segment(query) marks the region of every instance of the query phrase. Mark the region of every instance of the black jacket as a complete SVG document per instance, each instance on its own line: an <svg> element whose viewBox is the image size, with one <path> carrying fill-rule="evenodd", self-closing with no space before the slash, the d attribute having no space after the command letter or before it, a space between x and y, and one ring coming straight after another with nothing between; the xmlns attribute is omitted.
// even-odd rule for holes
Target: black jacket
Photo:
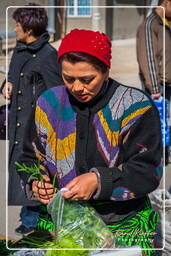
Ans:
<svg viewBox="0 0 171 256"><path fill-rule="evenodd" d="M95 194L91 197L90 202L106 223L109 224L134 216L136 212L144 208L148 202L147 195L158 187L162 174L162 167L161 162L162 154L161 131L159 113L151 99L138 89L122 85L111 79L104 83L99 94L90 101L86 103L82 103L76 100L68 91L64 86L60 86L52 88L43 93L39 98L37 104L35 117L38 134L38 141L42 144L42 149L38 143L37 152L40 155L42 170L53 179L54 175L57 175L57 188L60 189L70 182L74 177L91 171L95 171L99 174L98 179L99 184L98 189ZM26 190L29 199L35 199L28 182ZM21 173L23 180L27 183L27 178L25 173ZM28 164L32 165L32 158Z"/></svg>
<svg viewBox="0 0 171 256"><path fill-rule="evenodd" d="M32 126L32 122L36 99L43 91L49 88L63 83L60 74L59 66L57 60L57 52L48 42L49 38L49 34L46 32L40 36L39 39L29 44L25 44L21 42L17 42L11 61L9 71L8 81L13 84L13 88L11 104L11 109L9 123L9 141L10 139L9 148L9 205L17 205L30 203L26 199L23 192L21 190L21 182L17 173L16 172L15 161L19 161L24 154L23 149L23 141L30 145L30 152L34 155L32 148L31 138L26 133L25 129L29 122L30 124L29 130L30 128L33 139L34 135L34 126Z"/></svg>

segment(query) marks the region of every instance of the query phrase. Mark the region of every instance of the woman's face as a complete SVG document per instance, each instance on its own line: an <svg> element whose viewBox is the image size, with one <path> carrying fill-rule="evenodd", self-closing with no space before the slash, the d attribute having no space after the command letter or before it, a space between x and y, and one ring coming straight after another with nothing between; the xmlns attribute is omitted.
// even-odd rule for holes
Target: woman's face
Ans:
<svg viewBox="0 0 171 256"><path fill-rule="evenodd" d="M104 82L104 81L108 79L109 72L108 70L105 74L95 69L94 66L87 62L79 62L74 64L69 62L63 59L62 64L62 76L66 86L72 95L79 101L83 103L87 102L94 98L99 92Z"/></svg>
<svg viewBox="0 0 171 256"><path fill-rule="evenodd" d="M24 31L21 24L18 22L16 22L15 30L16 34L16 37L17 41L26 42L28 37L28 32L24 32Z"/></svg>

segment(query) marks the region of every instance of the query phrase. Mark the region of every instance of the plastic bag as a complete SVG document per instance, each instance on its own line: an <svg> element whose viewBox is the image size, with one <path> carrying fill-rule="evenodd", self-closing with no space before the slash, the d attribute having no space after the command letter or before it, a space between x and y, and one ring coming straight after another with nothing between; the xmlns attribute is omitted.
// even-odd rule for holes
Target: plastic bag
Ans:
<svg viewBox="0 0 171 256"><path fill-rule="evenodd" d="M44 256L45 255L44 251L40 251L36 250L38 251L29 250L25 251L26 250L22 250L14 252L13 256Z"/></svg>
<svg viewBox="0 0 171 256"><path fill-rule="evenodd" d="M166 190L162 189L158 189L156 190L150 194L150 198L153 208L154 208L159 212L161 219L161 234L162 238L160 239L164 240L165 237L165 246L162 252L162 256L170 256L171 254L171 194ZM165 206L165 215L163 211ZM165 205L164 202L164 197L165 199ZM163 234L164 232L165 230L165 235ZM165 227L164 229L164 225L165 223ZM165 218L165 222L164 220Z"/></svg>
<svg viewBox="0 0 171 256"><path fill-rule="evenodd" d="M160 120L161 124L162 138L162 142L164 146L169 146L170 138L170 133L168 123L168 116L169 112L168 107L168 101L161 96L161 97L157 99L153 99L154 103L157 108L159 112Z"/></svg>
<svg viewBox="0 0 171 256"><path fill-rule="evenodd" d="M92 207L88 205L85 201L73 201L65 199L60 195L63 190L58 192L49 204L48 203L47 209L52 218L55 228L57 239L58 242L61 239L71 237L76 243L84 248L107 248L114 247L114 237L112 233L105 224Z"/></svg>

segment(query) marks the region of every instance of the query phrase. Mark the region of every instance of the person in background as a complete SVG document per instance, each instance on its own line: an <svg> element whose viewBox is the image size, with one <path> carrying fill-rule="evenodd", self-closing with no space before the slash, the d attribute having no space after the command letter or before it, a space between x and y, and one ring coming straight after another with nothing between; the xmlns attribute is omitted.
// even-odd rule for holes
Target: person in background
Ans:
<svg viewBox="0 0 171 256"><path fill-rule="evenodd" d="M147 93L151 95L153 99L158 99L162 95L165 89L165 97L169 103L169 120L170 132L171 130L171 28L169 20L171 17L171 0L158 0L158 7L153 9L152 13L145 20L140 26L137 31L137 58L139 66L139 73L143 88ZM170 148L166 147L166 165L169 160L169 149ZM170 139L170 147L171 145L171 137Z"/></svg>
<svg viewBox="0 0 171 256"><path fill-rule="evenodd" d="M31 125L37 97L45 90L51 87L62 84L62 79L60 75L60 70L57 61L57 51L48 43L50 36L46 30L48 23L48 18L45 9L39 7L31 3L28 6L16 9L13 14L13 18L16 23L15 30L17 43L11 59L7 81L4 81L1 89L4 97L10 100L11 104L9 122L9 168L8 201L8 205L23 205L20 215L21 219L21 225L15 230L19 234L26 234L32 231L37 226L37 217L39 213L39 206L27 199L23 190L22 181L17 173L15 163L25 154L23 147L23 142L27 143L29 149L26 153L32 155L36 158L32 146L32 141L34 138L34 126ZM25 130L28 123L32 136L32 138L28 136L24 137Z"/></svg>
<svg viewBox="0 0 171 256"><path fill-rule="evenodd" d="M74 29L64 37L58 51L58 60L60 64L62 76L65 85L48 89L38 98L35 115L36 127L38 137L37 146L37 154L41 160L41 166L45 182L43 183L36 179L30 181L24 173L20 173L25 183L26 194L30 200L37 200L46 206L55 193L55 188L52 184L52 176L56 177L57 189L65 187L69 190L61 195L70 200L86 200L92 205L116 237L116 246L126 246L138 245L142 248L144 255L155 255L153 250L146 251L145 248L154 248L155 231L159 221L158 213L152 209L147 195L158 187L162 174L162 168L161 164L162 150L160 123L158 112L150 97L146 96L141 90L121 84L109 77L109 72L111 64L111 40L103 33L86 30ZM54 231L53 224L47 215L42 213L37 228L41 230L46 229L46 221L48 230ZM32 161L30 157L30 166Z"/></svg>

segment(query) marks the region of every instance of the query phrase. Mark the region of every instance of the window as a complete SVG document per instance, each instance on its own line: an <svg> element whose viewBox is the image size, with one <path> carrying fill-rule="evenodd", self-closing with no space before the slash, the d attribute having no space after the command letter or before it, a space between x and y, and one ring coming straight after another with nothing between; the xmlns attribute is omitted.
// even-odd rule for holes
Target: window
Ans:
<svg viewBox="0 0 171 256"><path fill-rule="evenodd" d="M68 10L68 16L71 17L91 17L91 7L90 9L91 4L91 0L68 0L67 2L69 7Z"/></svg>

